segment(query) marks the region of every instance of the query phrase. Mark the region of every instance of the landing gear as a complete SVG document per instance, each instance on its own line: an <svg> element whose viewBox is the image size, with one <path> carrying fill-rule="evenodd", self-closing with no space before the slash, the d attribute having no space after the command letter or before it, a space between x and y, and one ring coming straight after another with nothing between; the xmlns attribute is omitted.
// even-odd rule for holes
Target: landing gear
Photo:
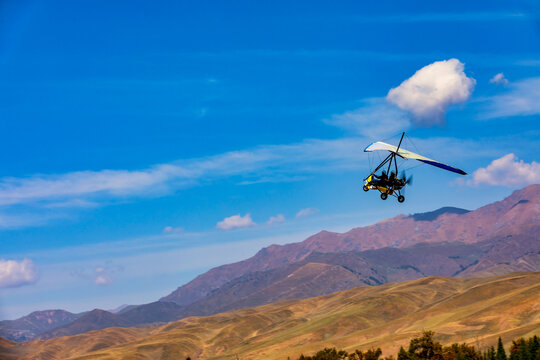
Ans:
<svg viewBox="0 0 540 360"><path fill-rule="evenodd" d="M403 203L405 201L405 197L403 195L399 195L397 199L399 203Z"/></svg>
<svg viewBox="0 0 540 360"><path fill-rule="evenodd" d="M369 191L369 188L365 185L364 184L363 189L365 192Z"/></svg>
<svg viewBox="0 0 540 360"><path fill-rule="evenodd" d="M380 197L381 197L382 200L386 200L388 196L388 194L386 193L381 193Z"/></svg>

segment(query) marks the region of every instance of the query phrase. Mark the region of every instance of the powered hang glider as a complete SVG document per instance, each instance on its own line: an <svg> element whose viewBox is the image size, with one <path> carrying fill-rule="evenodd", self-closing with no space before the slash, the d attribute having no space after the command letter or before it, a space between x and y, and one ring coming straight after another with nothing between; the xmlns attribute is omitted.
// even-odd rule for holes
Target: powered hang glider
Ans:
<svg viewBox="0 0 540 360"><path fill-rule="evenodd" d="M364 180L363 191L375 190L379 190L381 199L386 200L389 195L397 197L398 202L402 203L405 199L402 193L405 186L412 183L412 177L407 178L404 173L401 179L397 177L398 171L397 156L405 160L411 159L462 175L468 175L462 170L412 152L400 147L405 133L403 133L397 147L380 141L372 143L364 149L364 152L387 151L390 153ZM375 173L386 165L388 165L387 170L383 170L381 176ZM392 171L390 176L386 175ZM394 169L391 168L393 163Z"/></svg>

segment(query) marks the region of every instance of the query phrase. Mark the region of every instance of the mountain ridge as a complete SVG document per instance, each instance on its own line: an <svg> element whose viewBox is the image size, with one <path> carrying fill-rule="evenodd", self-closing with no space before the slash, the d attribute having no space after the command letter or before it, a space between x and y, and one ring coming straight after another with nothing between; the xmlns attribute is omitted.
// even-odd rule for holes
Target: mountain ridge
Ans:
<svg viewBox="0 0 540 360"><path fill-rule="evenodd" d="M467 243L479 242L502 231L503 235L510 235L511 231L504 232L505 229L526 223L531 219L537 223L540 219L540 209L538 197L540 185L536 184L516 191L506 198L462 214L448 213L439 214L433 221L416 221L413 216L400 215L365 227L354 228L347 232L340 234L326 231L322 231L298 243L283 245L271 245L262 249L251 258L235 263L220 266L212 269L160 299L162 301L173 301L180 305L186 305L206 296L208 292L247 272L266 270L301 260L314 251L323 252L342 252L368 250L386 247L404 247L424 242L461 241ZM520 216L529 211L528 216Z"/></svg>
<svg viewBox="0 0 540 360"><path fill-rule="evenodd" d="M296 357L326 347L337 347L346 349L382 347L384 355L395 354L399 347L425 329L435 330L438 340L444 343L464 342L485 347L494 345L500 335L505 343L522 336L530 336L540 331L540 272L522 272L484 278L462 279L436 276L369 287L365 286L301 300L286 300L266 305L203 317L190 317L158 327L141 329L127 328L110 328L73 336L23 343L4 343L10 353L18 353L20 360L42 358L79 360L92 358L115 359L174 359L190 357L200 359L221 359L238 357L244 359L266 358L270 360Z"/></svg>
<svg viewBox="0 0 540 360"><path fill-rule="evenodd" d="M6 320L0 321L0 336L13 340L22 341L29 340L44 332L51 330L55 328L72 322L85 314L83 313L75 314L65 310L55 309L53 310L36 311L15 320Z"/></svg>

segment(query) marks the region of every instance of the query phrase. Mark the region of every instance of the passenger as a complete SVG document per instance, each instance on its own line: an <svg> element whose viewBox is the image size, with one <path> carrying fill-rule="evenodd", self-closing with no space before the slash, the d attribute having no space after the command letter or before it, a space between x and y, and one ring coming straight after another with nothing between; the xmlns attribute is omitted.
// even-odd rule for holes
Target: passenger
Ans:
<svg viewBox="0 0 540 360"><path fill-rule="evenodd" d="M381 175L379 176L375 174L373 174L373 175L376 180L375 182L374 180L374 184L380 186L387 186L388 181L388 177L386 173L387 172L383 170Z"/></svg>
<svg viewBox="0 0 540 360"><path fill-rule="evenodd" d="M388 183L389 183L389 187L394 187L394 186L396 183L396 175L394 171L392 171L390 175Z"/></svg>

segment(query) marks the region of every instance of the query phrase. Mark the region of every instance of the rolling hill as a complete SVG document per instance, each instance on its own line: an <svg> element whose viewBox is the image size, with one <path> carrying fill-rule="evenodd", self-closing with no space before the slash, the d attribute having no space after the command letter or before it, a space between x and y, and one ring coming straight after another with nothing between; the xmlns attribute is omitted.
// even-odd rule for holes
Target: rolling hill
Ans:
<svg viewBox="0 0 540 360"><path fill-rule="evenodd" d="M465 279L441 277L433 277L369 287L365 286L308 299L283 301L267 305L204 317L190 317L160 327L139 329L129 328L110 328L78 335L23 343L3 342L2 347L7 354L17 354L19 359L182 359L188 356L194 359L228 359L237 357L243 359L282 359L317 350L327 346L335 346L347 349L381 347L385 355L394 354L400 346L424 329L436 330L438 340L444 343L467 342L482 347L495 344L497 337L502 335L503 341L540 332L540 272L525 272L494 277Z"/></svg>

